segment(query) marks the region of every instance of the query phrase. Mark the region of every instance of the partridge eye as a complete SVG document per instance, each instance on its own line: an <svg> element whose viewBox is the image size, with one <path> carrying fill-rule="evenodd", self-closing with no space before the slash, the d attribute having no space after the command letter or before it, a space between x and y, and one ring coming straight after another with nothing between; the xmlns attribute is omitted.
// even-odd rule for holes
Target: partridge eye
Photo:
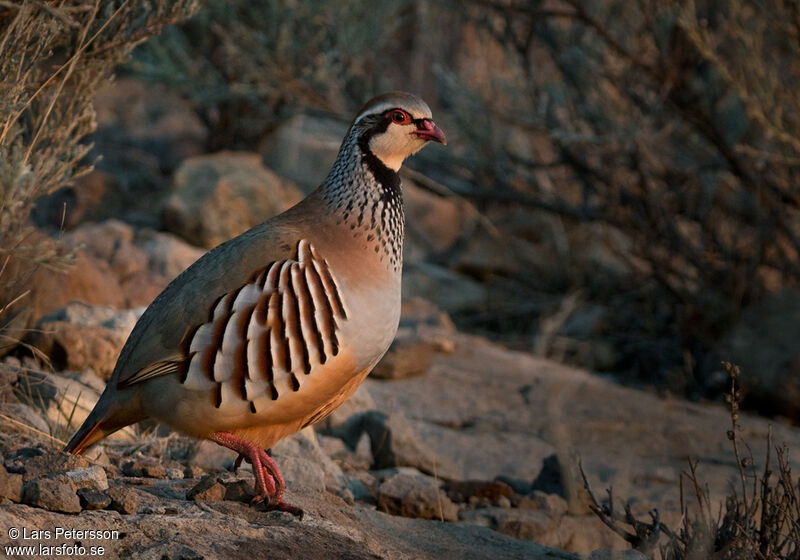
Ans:
<svg viewBox="0 0 800 560"><path fill-rule="evenodd" d="M408 115L404 112L399 110L391 112L391 119L396 123L400 124L404 124L410 121Z"/></svg>

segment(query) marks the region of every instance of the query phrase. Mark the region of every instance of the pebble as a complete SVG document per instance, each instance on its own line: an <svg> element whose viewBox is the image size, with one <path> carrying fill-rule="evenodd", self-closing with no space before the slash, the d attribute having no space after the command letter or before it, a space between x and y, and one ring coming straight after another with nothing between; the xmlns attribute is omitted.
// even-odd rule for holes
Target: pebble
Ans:
<svg viewBox="0 0 800 560"><path fill-rule="evenodd" d="M80 500L81 507L86 510L98 510L108 508L111 504L111 498L103 492L90 488L79 488L77 494Z"/></svg>
<svg viewBox="0 0 800 560"><path fill-rule="evenodd" d="M52 477L31 480L24 485L22 499L24 504L52 511L67 513L79 513L82 509L81 504L76 492L77 488L69 478L63 475L57 475Z"/></svg>

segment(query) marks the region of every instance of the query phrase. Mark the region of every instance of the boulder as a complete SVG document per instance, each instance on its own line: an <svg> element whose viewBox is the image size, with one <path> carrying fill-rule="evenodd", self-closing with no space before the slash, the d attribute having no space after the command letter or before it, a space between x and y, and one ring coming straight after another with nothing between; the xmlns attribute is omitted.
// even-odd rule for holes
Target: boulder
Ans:
<svg viewBox="0 0 800 560"><path fill-rule="evenodd" d="M272 456L279 468L289 488L298 486L321 491L328 489L335 491L343 487L346 482L339 466L333 462L320 446L313 429L309 427L280 441L271 450Z"/></svg>
<svg viewBox="0 0 800 560"><path fill-rule="evenodd" d="M719 379L723 387L730 383L720 364L721 359L740 366L742 374L737 381L746 401L770 415L780 415L796 419L800 410L800 347L797 342L800 331L800 290L787 290L768 297L744 310L719 343L715 356L706 366L710 377Z"/></svg>
<svg viewBox="0 0 800 560"><path fill-rule="evenodd" d="M370 437L373 457L375 462L374 467L378 469L400 466L407 466L416 468L425 473L445 479L457 479L462 477L462 472L455 464L427 445L423 441L404 417L398 414L389 414L379 411L369 411L362 416L362 428Z"/></svg>
<svg viewBox="0 0 800 560"><path fill-rule="evenodd" d="M143 230L136 235L136 244L148 255L148 270L170 281L176 277L204 254L205 250L187 243L177 236L167 233L150 230Z"/></svg>
<svg viewBox="0 0 800 560"><path fill-rule="evenodd" d="M462 311L478 309L486 304L488 295L485 287L467 276L427 262L406 263L403 270L402 287L404 298L417 297L430 301L449 314L454 314Z"/></svg>
<svg viewBox="0 0 800 560"><path fill-rule="evenodd" d="M3 413L23 424L45 434L50 434L50 427L41 412L36 410L32 406L19 402L12 402L3 405Z"/></svg>
<svg viewBox="0 0 800 560"><path fill-rule="evenodd" d="M410 329L400 329L387 352L373 370L370 375L374 378L387 380L392 379L400 379L424 374L429 368L438 349L436 341L422 335L418 331Z"/></svg>
<svg viewBox="0 0 800 560"><path fill-rule="evenodd" d="M377 506L379 510L394 515L427 519L438 519L444 521L455 521L458 517L458 508L441 488L438 482L423 476L413 476L406 474L396 474L386 480L379 486L377 496Z"/></svg>
<svg viewBox="0 0 800 560"><path fill-rule="evenodd" d="M31 334L29 341L51 359L55 369L79 371L91 368L103 379L108 379L113 371L120 351L142 310L119 311L103 306L93 306L81 303L71 303L64 308L47 315L38 322L36 331Z"/></svg>
<svg viewBox="0 0 800 560"><path fill-rule="evenodd" d="M353 432L349 438L340 433L336 436L347 440L353 448L361 433L360 422L360 415L367 411L376 409L377 407L366 386L362 384L356 390L352 396L336 409L326 418L315 425L317 429L325 433L329 433L339 427L352 428Z"/></svg>
<svg viewBox="0 0 800 560"><path fill-rule="evenodd" d="M94 169L87 174L76 179L73 185L59 189L51 194L39 197L30 215L36 225L54 230L72 230L83 222L91 221L96 222L124 214L126 195L115 177L108 173L99 169Z"/></svg>
<svg viewBox="0 0 800 560"><path fill-rule="evenodd" d="M34 321L73 302L81 302L88 305L103 305L118 309L127 309L149 304L168 283L167 278L151 270L148 255L145 250L137 245L133 230L130 225L114 220L95 224L85 224L63 235L62 242L66 250L73 250L75 254L74 264L63 273L40 267L34 270L26 282L26 288L31 290L24 302L33 309L30 320ZM45 235L39 232L34 237Z"/></svg>
<svg viewBox="0 0 800 560"><path fill-rule="evenodd" d="M162 205L161 194L166 190L169 176L185 158L205 153L209 138L208 129L196 113L191 103L169 88L155 83L146 83L134 77L123 77L109 83L107 87L99 91L93 100L98 126L92 138L95 148L94 153L103 155L96 165L97 169L107 172L117 178L122 206L112 214L113 206L102 215L114 215L153 227L160 226L152 211Z"/></svg>
<svg viewBox="0 0 800 560"><path fill-rule="evenodd" d="M342 139L347 130L347 125L340 121L322 117L301 114L292 117L280 125L265 139L259 150L266 166L297 184L304 194L308 194L323 182L336 158Z"/></svg>
<svg viewBox="0 0 800 560"><path fill-rule="evenodd" d="M479 214L475 208L464 199L457 197L443 197L422 188L412 181L403 178L403 198L406 215L406 238L404 244L404 259L408 262L416 262L442 255L472 235L481 222Z"/></svg>
<svg viewBox="0 0 800 560"><path fill-rule="evenodd" d="M301 199L302 195L293 185L262 166L258 154L236 152L222 152L187 159L175 173L173 191L167 201L163 211L164 224L167 230L180 236L194 245L211 248L238 235L253 226L289 208Z"/></svg>

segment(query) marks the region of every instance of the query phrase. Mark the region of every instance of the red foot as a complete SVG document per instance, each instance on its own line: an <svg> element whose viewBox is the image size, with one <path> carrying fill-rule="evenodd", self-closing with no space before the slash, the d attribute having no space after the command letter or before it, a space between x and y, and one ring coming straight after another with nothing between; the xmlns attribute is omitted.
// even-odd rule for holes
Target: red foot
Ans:
<svg viewBox="0 0 800 560"><path fill-rule="evenodd" d="M241 464L242 460L247 460L252 466L256 481L256 494L251 503L260 503L266 501L267 509L272 510L285 511L303 519L303 509L285 503L282 499L285 488L285 482L277 466L264 449L250 443L227 432L216 432L209 439L240 454L234 464L234 473Z"/></svg>

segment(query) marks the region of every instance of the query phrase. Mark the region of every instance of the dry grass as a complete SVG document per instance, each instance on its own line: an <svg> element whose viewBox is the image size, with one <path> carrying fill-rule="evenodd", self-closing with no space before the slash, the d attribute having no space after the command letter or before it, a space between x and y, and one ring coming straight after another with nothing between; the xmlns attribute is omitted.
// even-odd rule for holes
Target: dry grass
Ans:
<svg viewBox="0 0 800 560"><path fill-rule="evenodd" d="M86 0L75 2L26 0L18 3L4 3L0 15L0 167L0 320L25 305L25 282L33 268L40 266L62 271L72 261L55 240L36 233L28 220L31 209L38 198L70 183L90 169L86 156L90 147L83 139L96 128L91 98L109 80L114 69L128 57L133 47L166 25L189 17L196 9L196 0L146 2L128 0L109 2Z"/></svg>
<svg viewBox="0 0 800 560"><path fill-rule="evenodd" d="M794 478L788 460L788 450L784 447L774 446L770 432L767 437L763 471L755 471L752 451L740 437L738 380L740 376L739 367L724 363L731 380L727 400L730 406L731 427L727 432L736 460L738 477L725 501L724 511L714 512L709 494L698 473L698 462L690 459L688 471L682 474L680 482L681 488L682 525L674 530L661 523L657 510L652 511L650 520L642 521L635 518L627 503L622 514L615 510L612 489L608 490L608 500L601 505L591 491L584 473L584 484L591 497L591 509L607 526L648 557L666 560L797 560L800 555L800 479ZM772 452L776 454L777 465L773 463Z"/></svg>

